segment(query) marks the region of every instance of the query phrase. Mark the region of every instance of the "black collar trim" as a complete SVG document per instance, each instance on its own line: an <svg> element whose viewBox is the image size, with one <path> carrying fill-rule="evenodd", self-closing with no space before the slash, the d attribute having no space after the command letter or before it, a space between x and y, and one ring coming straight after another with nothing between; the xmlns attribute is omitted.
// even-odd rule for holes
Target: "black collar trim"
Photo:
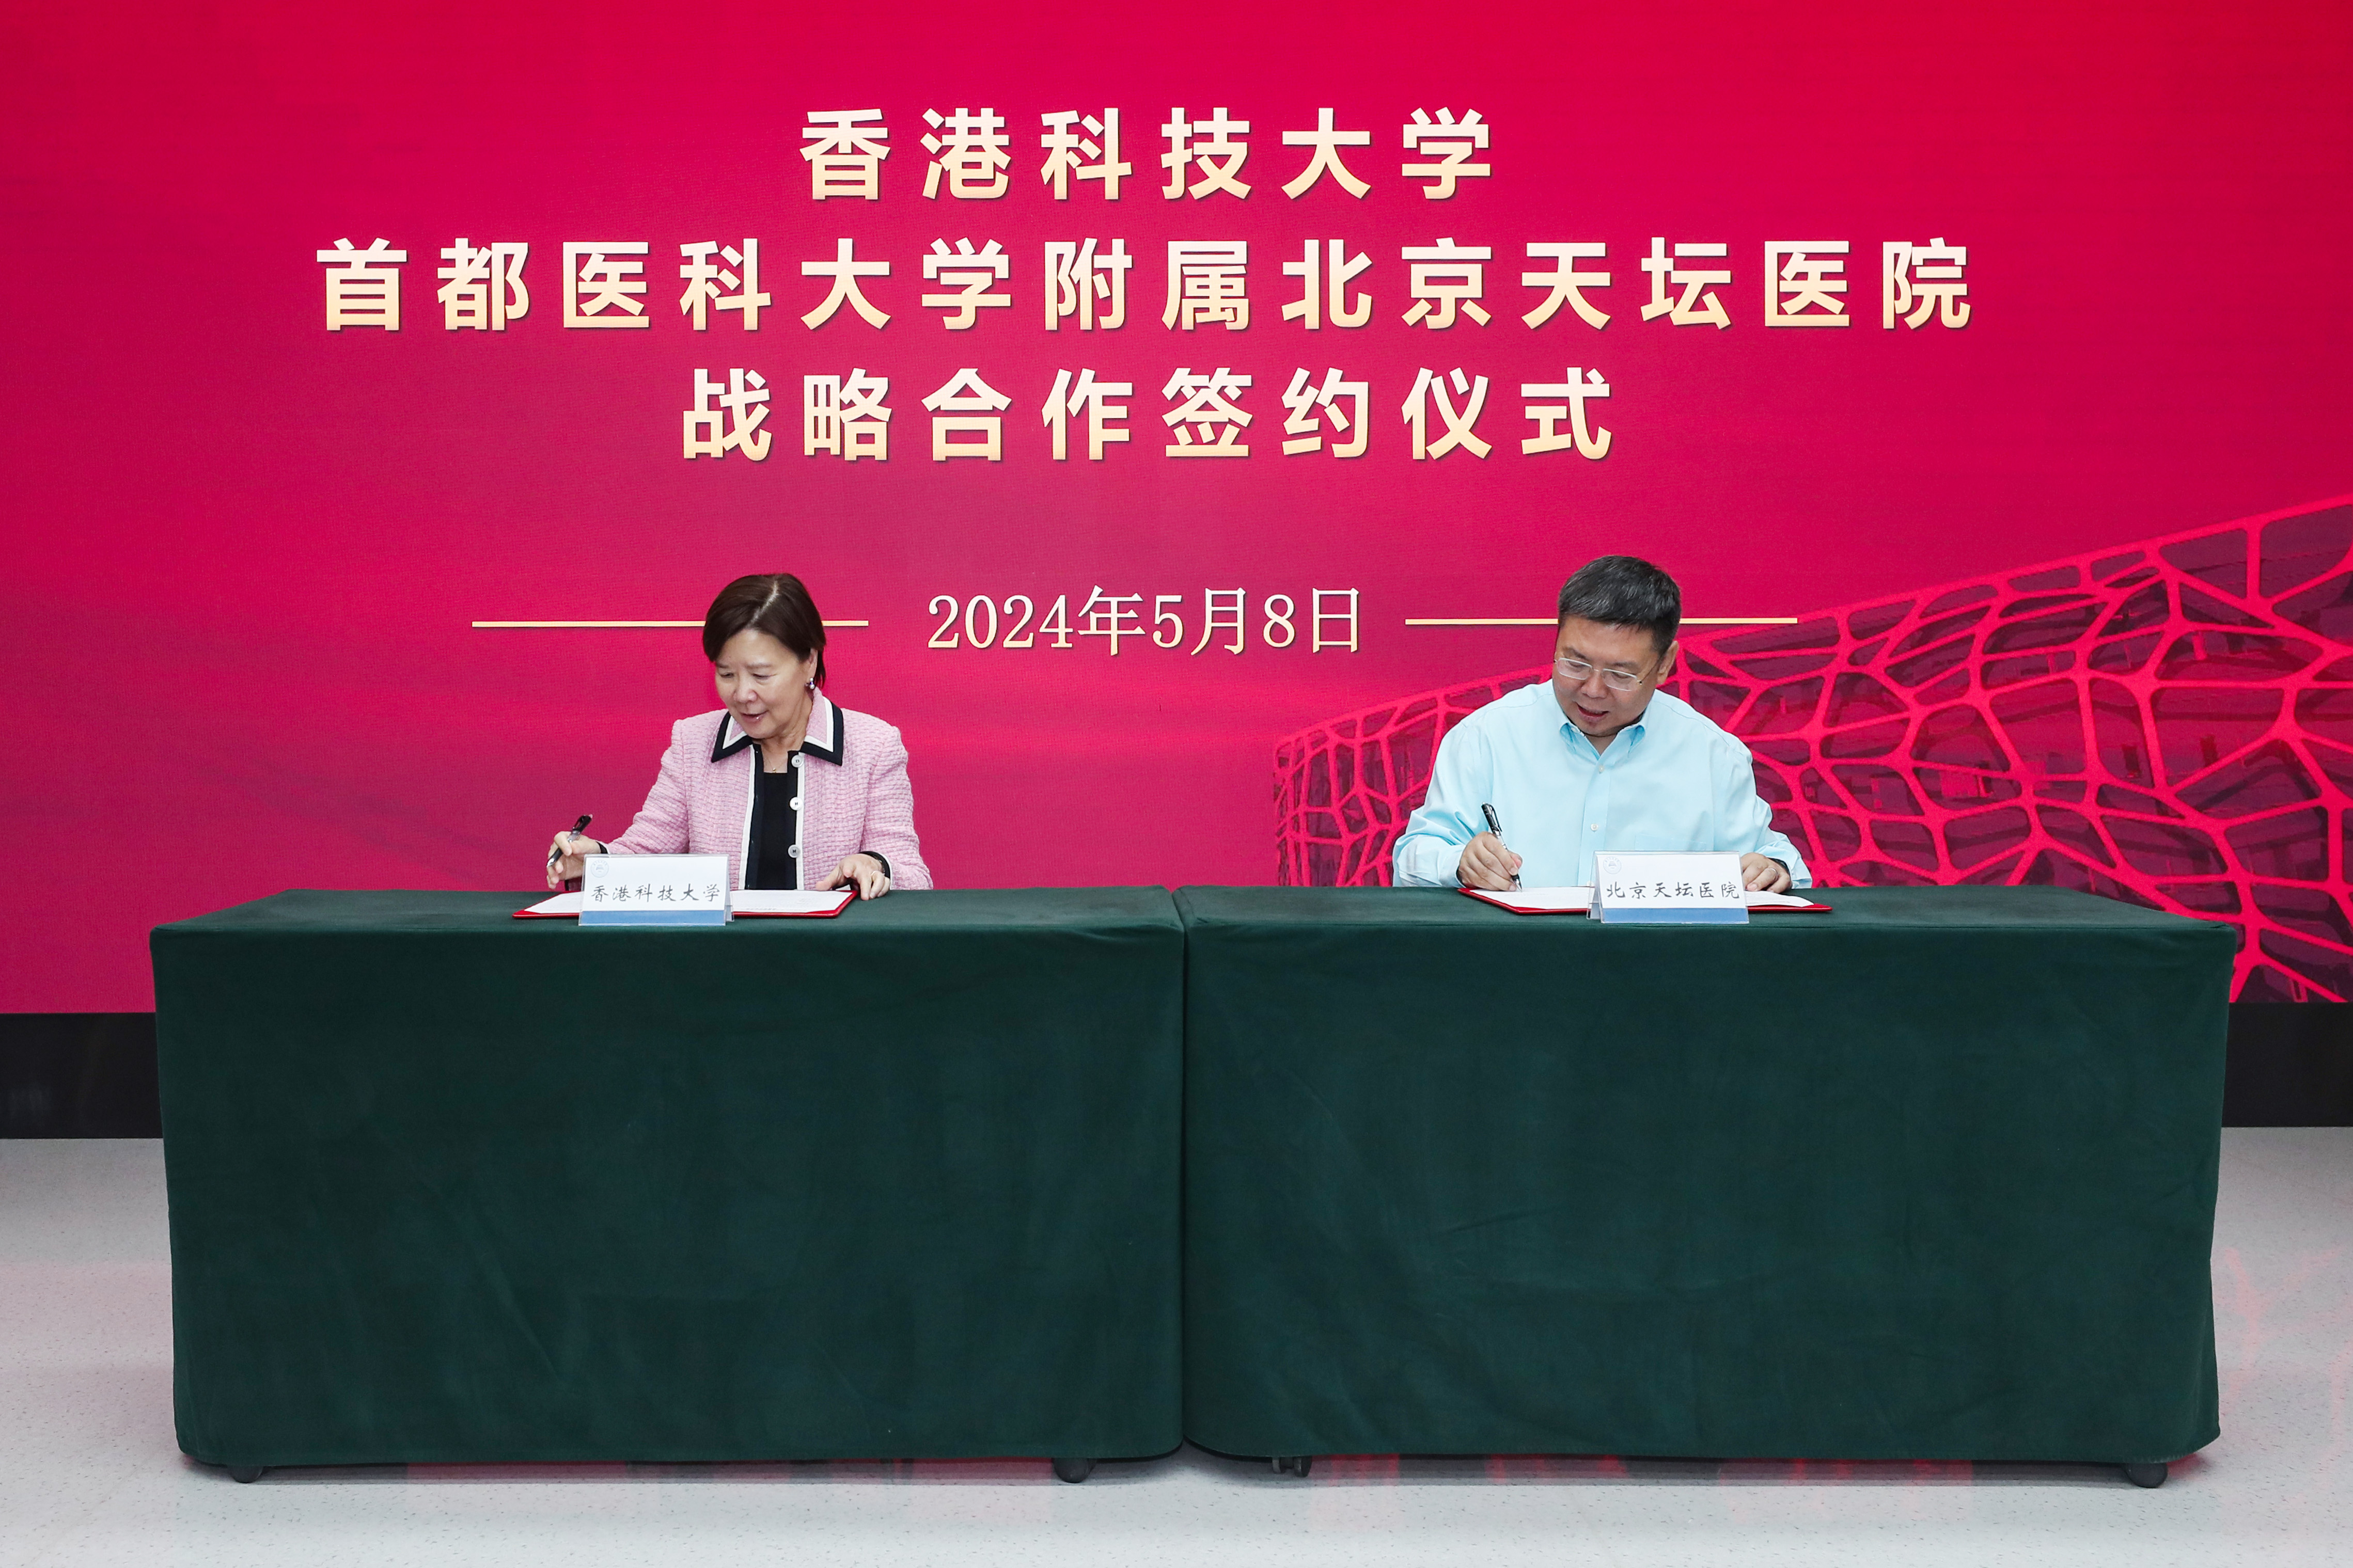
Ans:
<svg viewBox="0 0 2353 1568"><path fill-rule="evenodd" d="M807 755L838 765L842 763L845 750L845 729L840 710L820 694L817 698L811 716L809 731L805 737L801 750ZM816 731L821 720L825 730L825 739L821 742Z"/></svg>
<svg viewBox="0 0 2353 1568"><path fill-rule="evenodd" d="M711 758L714 764L751 747L754 743L753 738L742 731L730 711L723 714L723 722L718 731Z"/></svg>
<svg viewBox="0 0 2353 1568"><path fill-rule="evenodd" d="M842 763L846 748L846 727L839 709L820 694L817 699L810 719L811 728L800 749L807 756L839 765ZM754 739L741 731L731 711L724 713L710 759L714 764L752 747ZM826 737L821 742L816 729L822 722Z"/></svg>

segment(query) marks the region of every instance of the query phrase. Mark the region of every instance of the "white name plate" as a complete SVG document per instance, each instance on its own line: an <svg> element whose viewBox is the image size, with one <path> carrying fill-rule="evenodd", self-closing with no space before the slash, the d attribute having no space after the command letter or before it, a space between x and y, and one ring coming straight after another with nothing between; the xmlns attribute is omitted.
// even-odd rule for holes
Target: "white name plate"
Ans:
<svg viewBox="0 0 2353 1568"><path fill-rule="evenodd" d="M728 859L723 855L591 855L584 858L583 885L579 896L582 926L715 926L729 923Z"/></svg>
<svg viewBox="0 0 2353 1568"><path fill-rule="evenodd" d="M1739 855L1730 852L1645 853L1640 852L1603 852L1598 856L1592 914L1600 921L1636 923L1746 923L1749 919Z"/></svg>

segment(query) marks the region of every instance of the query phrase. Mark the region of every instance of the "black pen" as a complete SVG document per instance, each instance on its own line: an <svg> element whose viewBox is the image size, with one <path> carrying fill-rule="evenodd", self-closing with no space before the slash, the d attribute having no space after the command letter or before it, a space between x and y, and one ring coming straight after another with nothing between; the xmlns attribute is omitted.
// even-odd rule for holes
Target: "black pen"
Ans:
<svg viewBox="0 0 2353 1568"><path fill-rule="evenodd" d="M571 830L562 837L568 838L576 838L591 824L593 817L591 814L582 813ZM564 851L561 847L552 847L546 865L551 871L554 868Z"/></svg>
<svg viewBox="0 0 2353 1568"><path fill-rule="evenodd" d="M1482 809L1490 830L1497 839L1499 845L1508 848L1505 845L1498 814L1493 805L1482 803ZM1521 885L1516 872L1512 879L1514 890L1517 890Z"/></svg>

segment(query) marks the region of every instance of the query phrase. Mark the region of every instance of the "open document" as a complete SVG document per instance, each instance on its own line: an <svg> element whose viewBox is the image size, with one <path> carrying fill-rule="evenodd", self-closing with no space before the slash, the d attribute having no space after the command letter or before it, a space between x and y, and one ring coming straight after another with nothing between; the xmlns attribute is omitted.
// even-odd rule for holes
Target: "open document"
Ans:
<svg viewBox="0 0 2353 1568"><path fill-rule="evenodd" d="M805 891L773 889L737 889L730 895L730 911L738 918L771 918L777 917L828 918L837 915L857 896L854 887L829 891ZM584 893L574 891L555 895L514 913L516 918L577 919L582 913Z"/></svg>
<svg viewBox="0 0 2353 1568"><path fill-rule="evenodd" d="M857 896L854 886L828 891L805 891L773 889L738 889L731 895L731 911L737 917L784 917L828 918L839 914Z"/></svg>
<svg viewBox="0 0 2353 1568"><path fill-rule="evenodd" d="M1590 913L1593 889L1586 885L1548 888L1530 888L1504 892L1463 887L1461 892L1521 914ZM1745 903L1751 912L1827 912L1831 907L1797 895L1748 890L1745 895Z"/></svg>

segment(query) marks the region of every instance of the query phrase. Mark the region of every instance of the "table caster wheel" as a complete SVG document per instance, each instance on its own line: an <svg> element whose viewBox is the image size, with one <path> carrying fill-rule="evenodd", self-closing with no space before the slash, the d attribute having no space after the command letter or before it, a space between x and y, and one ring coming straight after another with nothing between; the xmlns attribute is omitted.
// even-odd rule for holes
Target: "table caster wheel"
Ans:
<svg viewBox="0 0 2353 1568"><path fill-rule="evenodd" d="M1057 1458L1051 1460L1054 1472L1059 1479L1065 1483L1077 1484L1086 1480L1098 1462L1092 1458Z"/></svg>
<svg viewBox="0 0 2353 1568"><path fill-rule="evenodd" d="M1280 1456L1272 1458L1271 1464L1276 1474L1291 1475L1304 1479L1309 1475L1313 1463L1313 1456Z"/></svg>
<svg viewBox="0 0 2353 1568"><path fill-rule="evenodd" d="M227 1468L231 1479L241 1484L249 1484L259 1479L264 1472L265 1467L231 1465Z"/></svg>
<svg viewBox="0 0 2353 1568"><path fill-rule="evenodd" d="M2151 1489L2162 1487L2168 1477L2168 1464L2164 1462L2150 1463L2127 1463L2122 1467L2126 1479L2137 1487Z"/></svg>

